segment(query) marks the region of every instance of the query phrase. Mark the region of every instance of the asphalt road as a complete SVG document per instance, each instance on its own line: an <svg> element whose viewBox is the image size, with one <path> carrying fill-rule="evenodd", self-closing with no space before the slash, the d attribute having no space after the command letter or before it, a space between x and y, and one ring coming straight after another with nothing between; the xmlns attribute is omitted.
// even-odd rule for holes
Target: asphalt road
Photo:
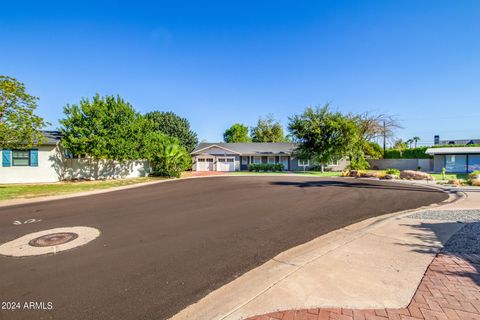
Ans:
<svg viewBox="0 0 480 320"><path fill-rule="evenodd" d="M58 227L85 226L99 228L102 233L99 238L82 247L52 255L21 258L0 256L0 302L53 302L53 310L0 310L0 319L165 319L217 288L270 259L281 252L331 231L364 219L390 212L413 208L445 200L448 195L431 189L377 182L283 176L273 177L216 177L176 181L98 195L10 207L0 208L0 244L29 233ZM24 221L31 218L42 219L37 223L13 225L14 220Z"/></svg>

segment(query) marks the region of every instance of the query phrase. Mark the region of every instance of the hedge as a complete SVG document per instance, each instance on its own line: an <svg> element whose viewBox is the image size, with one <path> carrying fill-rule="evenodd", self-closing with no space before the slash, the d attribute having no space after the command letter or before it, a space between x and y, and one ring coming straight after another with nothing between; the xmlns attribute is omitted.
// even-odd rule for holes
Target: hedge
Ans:
<svg viewBox="0 0 480 320"><path fill-rule="evenodd" d="M261 164L251 164L248 166L248 170L252 172L253 171L258 172L262 171L267 172L267 171L276 172L283 171L284 169L284 165L281 163L274 164L270 163L263 163Z"/></svg>
<svg viewBox="0 0 480 320"><path fill-rule="evenodd" d="M393 149L389 149L385 151L384 159L429 159L433 158L432 156L425 153L425 151L430 147L416 147L418 148L413 148L402 150Z"/></svg>

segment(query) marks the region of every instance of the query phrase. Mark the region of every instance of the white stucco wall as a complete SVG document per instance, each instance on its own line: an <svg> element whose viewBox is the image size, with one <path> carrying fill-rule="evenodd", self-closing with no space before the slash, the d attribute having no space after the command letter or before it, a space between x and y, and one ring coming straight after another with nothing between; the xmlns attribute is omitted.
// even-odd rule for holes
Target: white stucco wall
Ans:
<svg viewBox="0 0 480 320"><path fill-rule="evenodd" d="M38 167L21 166L17 167L3 167L0 160L0 184L25 183L36 183L57 182L62 180L79 179L108 179L129 178L146 176L150 171L150 164L145 160L120 162L108 160L90 161L87 159L64 159L58 147L54 146L40 146L38 149Z"/></svg>
<svg viewBox="0 0 480 320"><path fill-rule="evenodd" d="M54 165L55 161L52 160L56 158L58 150L55 146L40 146L38 149L38 167L21 166L15 167L14 166L8 167L3 167L0 161L0 183L29 183L50 182L54 182L58 181L58 175Z"/></svg>

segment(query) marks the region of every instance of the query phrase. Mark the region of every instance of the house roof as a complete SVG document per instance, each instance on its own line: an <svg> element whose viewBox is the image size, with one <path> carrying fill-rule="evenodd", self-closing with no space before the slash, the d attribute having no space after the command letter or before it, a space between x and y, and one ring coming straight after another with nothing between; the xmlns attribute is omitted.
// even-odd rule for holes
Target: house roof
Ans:
<svg viewBox="0 0 480 320"><path fill-rule="evenodd" d="M60 131L42 131L43 136L44 134L45 139L46 140L42 142L41 145L55 145L59 143L62 137L62 135Z"/></svg>
<svg viewBox="0 0 480 320"><path fill-rule="evenodd" d="M255 143L200 143L190 154L198 154L207 149L213 147L217 147L240 154L254 155L256 154L260 155L277 154L291 154L296 146L294 143Z"/></svg>
<svg viewBox="0 0 480 320"><path fill-rule="evenodd" d="M440 154L480 154L480 147L444 147L440 148L429 148L424 152L431 155Z"/></svg>

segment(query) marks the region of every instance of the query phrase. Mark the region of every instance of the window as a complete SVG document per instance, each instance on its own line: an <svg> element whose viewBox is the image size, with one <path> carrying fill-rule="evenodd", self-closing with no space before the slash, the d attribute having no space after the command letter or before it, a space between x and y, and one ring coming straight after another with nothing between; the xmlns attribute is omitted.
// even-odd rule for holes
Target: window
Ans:
<svg viewBox="0 0 480 320"><path fill-rule="evenodd" d="M213 158L208 158L207 157L206 162L213 162Z"/></svg>
<svg viewBox="0 0 480 320"><path fill-rule="evenodd" d="M226 162L233 163L234 162L234 158L228 158L227 157Z"/></svg>
<svg viewBox="0 0 480 320"><path fill-rule="evenodd" d="M205 159L203 158L198 158L198 162L205 162Z"/></svg>
<svg viewBox="0 0 480 320"><path fill-rule="evenodd" d="M466 167L467 163L466 159L466 155L446 155L445 158L445 167L447 172L458 173L462 173L466 172Z"/></svg>
<svg viewBox="0 0 480 320"><path fill-rule="evenodd" d="M255 164L259 164L263 161L261 161L261 157L256 157L258 156L254 157L253 158L253 163Z"/></svg>
<svg viewBox="0 0 480 320"><path fill-rule="evenodd" d="M475 171L480 170L480 155L469 155L468 158L468 164L469 166L468 171L471 172Z"/></svg>
<svg viewBox="0 0 480 320"><path fill-rule="evenodd" d="M298 159L298 165L301 166L309 166L309 160L307 159Z"/></svg>
<svg viewBox="0 0 480 320"><path fill-rule="evenodd" d="M274 165L275 161L275 157L273 156L268 156L267 162L271 164L273 163Z"/></svg>
<svg viewBox="0 0 480 320"><path fill-rule="evenodd" d="M15 166L29 166L30 164L30 154L29 150L12 150L12 165Z"/></svg>
<svg viewBox="0 0 480 320"><path fill-rule="evenodd" d="M241 164L243 165L247 165L248 163L248 157L244 156L242 156L241 159Z"/></svg>

